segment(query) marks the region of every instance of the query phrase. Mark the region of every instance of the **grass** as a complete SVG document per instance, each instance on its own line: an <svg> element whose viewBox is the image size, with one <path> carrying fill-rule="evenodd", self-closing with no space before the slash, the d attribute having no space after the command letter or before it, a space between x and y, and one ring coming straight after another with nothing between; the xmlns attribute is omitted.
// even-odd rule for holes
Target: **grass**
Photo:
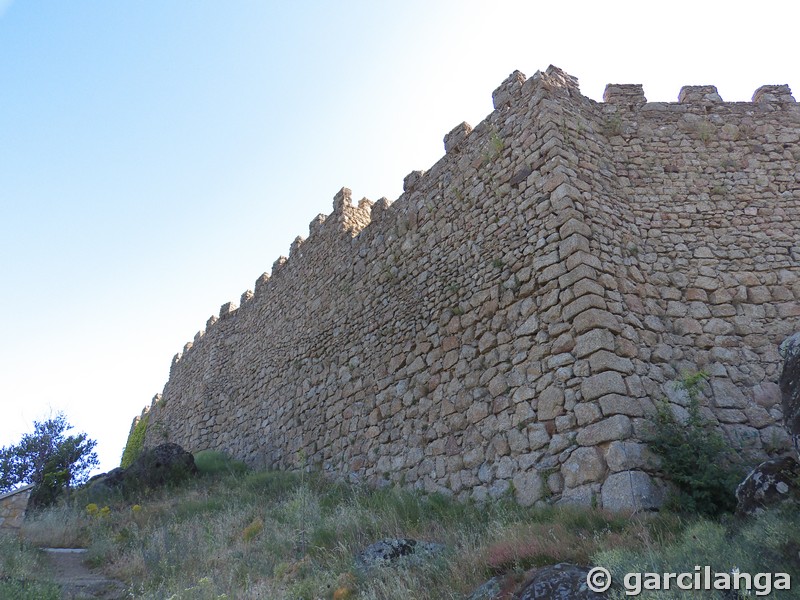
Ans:
<svg viewBox="0 0 800 600"><path fill-rule="evenodd" d="M777 515L768 527L780 535L758 540L757 527L735 528L710 520L697 520L668 513L628 516L587 509L523 508L507 499L481 506L459 503L445 496L423 494L391 487L377 489L333 483L316 475L279 472L247 472L219 456L206 455L201 477L178 487L150 494L133 505L118 501L89 511L85 507L63 504L38 515L23 528L26 538L39 545L87 545L92 564L128 584L131 597L147 599L342 599L463 598L494 574L509 573L521 576L532 567L564 561L582 564L596 562L616 571L645 563L664 568L695 551L694 560L704 560L702 547L690 545L694 535L711 541L707 551L740 557L753 543L777 571L776 556L800 535L797 515L790 527ZM406 537L443 543L448 551L433 560L402 563L365 573L356 569L354 557L369 544L385 537ZM733 531L738 541L731 545L718 542ZM19 555L32 562L37 556L27 550ZM761 547L771 543L770 555Z"/></svg>
<svg viewBox="0 0 800 600"><path fill-rule="evenodd" d="M693 572L698 565L711 567L713 573L730 573L735 570L754 576L759 573L788 573L795 586L800 579L800 517L795 506L786 505L782 508L770 510L753 519L744 521L716 522L705 519L694 522L670 543L658 546L657 551L616 548L603 551L594 557L597 563L609 568L615 581L622 581L627 573ZM644 593L639 598L686 598L688 593L676 590L672 592ZM728 597L721 592L707 591L702 593L704 598L721 600ZM776 591L772 597L798 597L787 592ZM621 590L617 590L614 598L629 597ZM751 595L762 596L757 589L754 585Z"/></svg>
<svg viewBox="0 0 800 600"><path fill-rule="evenodd" d="M9 535L0 535L0 598L11 600L60 600L61 596L59 588L50 581L41 578L41 573L46 572L45 559L38 550L29 544L20 541Z"/></svg>

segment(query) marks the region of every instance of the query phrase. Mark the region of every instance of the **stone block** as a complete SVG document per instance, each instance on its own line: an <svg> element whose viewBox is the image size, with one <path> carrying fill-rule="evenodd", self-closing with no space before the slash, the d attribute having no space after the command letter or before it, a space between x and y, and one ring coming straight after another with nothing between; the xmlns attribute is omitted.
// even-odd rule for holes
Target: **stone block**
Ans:
<svg viewBox="0 0 800 600"><path fill-rule="evenodd" d="M599 350L590 356L589 361L592 373L599 373L610 370L616 371L622 373L629 374L633 372L633 364L629 358L621 357L614 353L604 350Z"/></svg>
<svg viewBox="0 0 800 600"><path fill-rule="evenodd" d="M637 398L631 398L626 395L616 394L609 394L604 396L600 397L599 402L604 416L609 416L617 414L621 414L633 417L640 417L645 415L641 401Z"/></svg>
<svg viewBox="0 0 800 600"><path fill-rule="evenodd" d="M606 329L611 331L617 333L621 330L621 324L616 316L605 310L597 308L590 308L575 317L573 323L576 333L580 334L593 329Z"/></svg>
<svg viewBox="0 0 800 600"><path fill-rule="evenodd" d="M606 309L607 308L605 300L601 297L593 294L586 294L565 305L562 310L562 316L565 321L569 322L576 316L592 308Z"/></svg>
<svg viewBox="0 0 800 600"><path fill-rule="evenodd" d="M628 470L652 470L657 469L660 465L660 459L644 444L636 442L614 441L609 444L605 458L609 469L613 472Z"/></svg>
<svg viewBox="0 0 800 600"><path fill-rule="evenodd" d="M624 415L615 415L604 420L587 426L577 433L576 442L583 446L591 446L611 441L624 439L630 437L632 430L632 426L630 418Z"/></svg>
<svg viewBox="0 0 800 600"><path fill-rule="evenodd" d="M595 447L584 447L575 449L562 467L561 471L567 488L573 488L586 483L595 482L601 480L606 471L606 465L600 451Z"/></svg>
<svg viewBox="0 0 800 600"><path fill-rule="evenodd" d="M622 375L614 371L607 371L583 379L580 387L582 396L584 401L590 401L608 394L618 394L625 395L627 391Z"/></svg>
<svg viewBox="0 0 800 600"><path fill-rule="evenodd" d="M552 420L557 416L563 413L564 401L565 398L563 389L557 386L553 385L544 390L538 399L537 406L537 414L540 421Z"/></svg>
<svg viewBox="0 0 800 600"><path fill-rule="evenodd" d="M715 405L721 408L735 408L742 409L746 407L748 403L743 393L738 386L728 379L715 378L710 381Z"/></svg>
<svg viewBox="0 0 800 600"><path fill-rule="evenodd" d="M512 478L515 499L521 506L530 506L540 499L544 496L544 487L541 474L534 469L524 472L519 472Z"/></svg>
<svg viewBox="0 0 800 600"><path fill-rule="evenodd" d="M780 387L778 384L770 382L763 382L753 387L753 399L755 403L767 409L772 407L781 402L781 394Z"/></svg>
<svg viewBox="0 0 800 600"><path fill-rule="evenodd" d="M595 403L587 402L583 402L576 405L573 410L575 415L578 426L583 426L597 421L601 419L603 415L599 407Z"/></svg>
<svg viewBox="0 0 800 600"><path fill-rule="evenodd" d="M601 499L603 509L611 511L646 511L658 509L663 503L665 496L665 490L663 485L658 484L646 473L634 470L614 473L607 478L601 489Z"/></svg>
<svg viewBox="0 0 800 600"><path fill-rule="evenodd" d="M557 503L560 506L569 506L590 507L597 503L595 499L597 495L593 488L593 484L587 484L578 487L565 489Z"/></svg>
<svg viewBox="0 0 800 600"><path fill-rule="evenodd" d="M613 333L605 329L593 329L581 335L576 339L575 351L576 357L581 358L602 349L613 351L615 348L615 337Z"/></svg>

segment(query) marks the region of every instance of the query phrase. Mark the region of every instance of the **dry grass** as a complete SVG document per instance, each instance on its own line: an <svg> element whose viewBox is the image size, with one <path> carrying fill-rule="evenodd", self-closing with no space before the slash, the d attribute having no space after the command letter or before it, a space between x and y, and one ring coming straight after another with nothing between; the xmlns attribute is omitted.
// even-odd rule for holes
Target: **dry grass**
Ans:
<svg viewBox="0 0 800 600"><path fill-rule="evenodd" d="M399 599L414 598L461 599L495 573L519 574L534 566L564 561L586 564L603 549L613 548L633 554L673 543L686 525L677 516L655 515L632 518L594 510L526 509L505 500L481 506L458 503L440 496L427 496L397 489L376 490L333 484L313 476L300 477L285 473L242 473L229 470L136 500L138 504L112 503L87 511L75 497L71 506L62 506L45 512L26 526L25 534L33 543L43 545L88 545L91 560L110 576L128 582L132 597L163 600L250 599ZM366 546L384 537L406 537L443 543L448 551L433 560L403 563L365 573L356 569L354 556Z"/></svg>

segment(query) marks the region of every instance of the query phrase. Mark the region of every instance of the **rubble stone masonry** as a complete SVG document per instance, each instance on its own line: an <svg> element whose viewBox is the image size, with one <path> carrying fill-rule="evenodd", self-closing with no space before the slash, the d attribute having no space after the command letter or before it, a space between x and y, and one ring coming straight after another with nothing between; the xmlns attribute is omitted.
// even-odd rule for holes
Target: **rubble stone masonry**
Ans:
<svg viewBox="0 0 800 600"><path fill-rule="evenodd" d="M760 458L788 447L781 420L778 343L800 327L800 111L787 86L764 85L749 102L724 103L713 86L684 86L676 103L647 103L640 85L608 85L602 104L581 95L575 78L552 66L528 79L516 71L493 93L495 110L474 129L463 122L444 137L446 155L427 171L412 172L404 181L404 193L394 202L361 200L354 206L348 188L335 195L332 214L312 220L308 239L296 239L287 258L281 257L235 305L226 303L174 360L167 385L151 405L146 445L173 441L191 450L219 449L258 467L319 469L335 477L394 483L480 500L512 494L524 505L552 499L616 509L656 507L663 497L656 462L644 444L658 400L668 399L677 415L685 414L686 396L673 386L683 373L705 369L711 377L702 394L703 410L740 452Z"/></svg>
<svg viewBox="0 0 800 600"><path fill-rule="evenodd" d="M29 485L7 492L0 494L0 532L6 531L18 531L22 526L26 513L28 501L33 490L33 485Z"/></svg>

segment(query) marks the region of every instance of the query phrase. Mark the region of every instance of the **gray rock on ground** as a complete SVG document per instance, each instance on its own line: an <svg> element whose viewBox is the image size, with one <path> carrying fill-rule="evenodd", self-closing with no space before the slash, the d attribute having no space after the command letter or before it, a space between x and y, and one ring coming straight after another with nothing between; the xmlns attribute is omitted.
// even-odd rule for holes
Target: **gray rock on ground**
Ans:
<svg viewBox="0 0 800 600"><path fill-rule="evenodd" d="M597 593L589 589L586 578L591 568L565 563L561 563L535 570L532 575L515 597L519 600L595 600L605 598L605 594Z"/></svg>
<svg viewBox="0 0 800 600"><path fill-rule="evenodd" d="M373 568L384 566L394 563L406 557L417 560L432 557L443 552L444 546L440 544L405 538L394 539L388 538L374 543L367 547L356 556L356 563L360 571L367 571Z"/></svg>
<svg viewBox="0 0 800 600"><path fill-rule="evenodd" d="M737 514L744 515L753 515L767 507L781 503L788 500L800 500L800 464L791 455L764 462L754 468L736 489L737 507Z"/></svg>

